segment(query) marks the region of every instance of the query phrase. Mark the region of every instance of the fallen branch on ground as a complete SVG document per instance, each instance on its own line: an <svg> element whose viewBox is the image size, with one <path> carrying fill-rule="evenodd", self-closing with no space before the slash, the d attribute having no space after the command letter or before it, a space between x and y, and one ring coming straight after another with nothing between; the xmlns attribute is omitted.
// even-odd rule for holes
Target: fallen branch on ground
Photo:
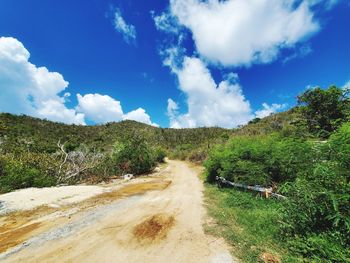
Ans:
<svg viewBox="0 0 350 263"><path fill-rule="evenodd" d="M286 199L286 197L284 196L273 192L273 188L271 187L268 188L257 185L253 186L246 185L238 183L231 182L222 177L217 176L216 179L216 181L219 187L233 187L240 188L252 191L258 192L262 194L267 198L272 197L274 197L278 199Z"/></svg>

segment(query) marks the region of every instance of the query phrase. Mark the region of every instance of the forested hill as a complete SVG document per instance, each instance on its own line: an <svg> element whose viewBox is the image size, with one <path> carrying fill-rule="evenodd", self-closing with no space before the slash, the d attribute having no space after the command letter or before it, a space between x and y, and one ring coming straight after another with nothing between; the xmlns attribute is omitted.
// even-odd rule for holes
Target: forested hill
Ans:
<svg viewBox="0 0 350 263"><path fill-rule="evenodd" d="M149 143L156 146L160 146L168 150L173 150L177 148L195 148L199 146L207 146L215 142L219 142L228 139L235 131L216 127L212 128L180 129L159 128L134 121L127 120L115 123L108 123L104 125L87 126L73 125L68 125L35 118L23 115L19 116L6 113L0 114L0 138L3 137L2 148L6 151L13 151L14 148L28 149L32 152L43 152L52 153L57 151L57 141L67 142L66 147L73 149L79 147L79 145L84 144L90 148L95 148L101 151L108 151L116 141L123 141L131 136L141 136Z"/></svg>
<svg viewBox="0 0 350 263"><path fill-rule="evenodd" d="M159 128L134 121L127 120L123 121L91 126L71 125L44 120L23 115L15 115L7 113L0 113L0 138L3 137L2 142L2 146L3 150L13 151L13 148L29 149L31 151L52 153L56 151L58 139L67 143L67 147L75 148L82 144L103 151L108 151L116 141L123 141L131 136L137 135L143 137L148 143L165 148L170 151L195 149L199 147L205 147L210 148L214 143L223 142L234 135L248 135L269 134L276 131L287 130L292 129L293 125L298 121L299 115L295 109L272 115L262 119L255 119L248 124L236 129L227 129L215 127L207 128L179 129L163 128Z"/></svg>

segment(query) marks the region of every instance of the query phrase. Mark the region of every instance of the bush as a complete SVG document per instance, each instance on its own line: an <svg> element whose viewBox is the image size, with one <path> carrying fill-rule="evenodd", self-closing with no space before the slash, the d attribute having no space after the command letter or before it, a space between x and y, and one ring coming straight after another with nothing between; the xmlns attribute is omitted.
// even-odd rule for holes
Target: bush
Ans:
<svg viewBox="0 0 350 263"><path fill-rule="evenodd" d="M312 168L312 164L316 157L312 144L304 140L293 138L280 138L276 137L275 139L270 141L270 144L266 147L271 147L270 152L270 156L268 156L266 165L268 166L267 170L270 175L273 182L282 183L289 181L294 181L300 171L306 171Z"/></svg>
<svg viewBox="0 0 350 263"><path fill-rule="evenodd" d="M314 142L296 138L286 138L278 135L251 137L235 137L228 144L218 146L210 152L209 157L205 163L207 178L208 182L213 182L216 176L221 176L231 181L248 184L260 184L267 185L273 182L279 183L279 190L287 197L279 211L280 217L280 231L287 242L291 250L305 257L318 262L345 262L350 259L350 186L349 182L350 158L350 123L346 123L338 131L331 135L329 142Z"/></svg>
<svg viewBox="0 0 350 263"><path fill-rule="evenodd" d="M164 163L165 162L166 152L162 149L164 148L158 147L157 147L154 152L155 156L156 162L160 163Z"/></svg>
<svg viewBox="0 0 350 263"><path fill-rule="evenodd" d="M284 186L283 190L288 196L288 200L286 204L286 218L290 227L285 230L289 229L291 234L299 235L304 233L329 230L336 226L348 231L350 230L350 220L346 217L350 212L350 208L347 208L347 203L350 196L348 196L350 188L345 178L341 177L337 172L338 168L337 164L329 162L318 164L311 173L307 173L296 180L295 183L290 183Z"/></svg>
<svg viewBox="0 0 350 263"><path fill-rule="evenodd" d="M144 138L137 136L128 139L123 143L117 143L115 144L112 156L113 161L118 170L120 174L131 173L138 175L145 173L150 172L155 165L156 164L156 160L154 152L150 146L147 143Z"/></svg>
<svg viewBox="0 0 350 263"><path fill-rule="evenodd" d="M6 192L18 189L32 187L43 187L52 186L56 184L56 178L49 176L43 171L33 167L27 163L22 162L7 158L7 159L3 157L0 163L2 163L0 178L0 192Z"/></svg>
<svg viewBox="0 0 350 263"><path fill-rule="evenodd" d="M216 176L221 176L231 181L248 184L270 185L273 183L282 183L295 180L299 171L304 171L313 166L311 164L314 157L314 151L310 143L299 139L283 138L276 135L270 136L244 137L238 137L234 138L226 145L217 147L209 153L209 157L205 163L208 182L213 182Z"/></svg>
<svg viewBox="0 0 350 263"><path fill-rule="evenodd" d="M333 161L335 161L339 162L340 166L341 167L343 171L341 171L347 173L350 169L350 123L348 122L343 125L338 131L331 136L329 141L330 157ZM350 175L348 175L348 179L350 179Z"/></svg>
<svg viewBox="0 0 350 263"><path fill-rule="evenodd" d="M318 251L318 246L320 242L316 242L321 237L333 235L337 234L337 240L332 240L345 249L350 249L350 186L346 177L339 174L339 164L331 161L326 161L316 165L312 171L304 174L300 174L295 183L290 183L284 186L283 191L288 197L282 210L281 231L287 238L292 238L299 237L306 242L308 246L316 245L310 250L304 251L308 253L313 250ZM315 256L319 257L321 253L315 252ZM328 256L323 259L328 259L333 258Z"/></svg>
<svg viewBox="0 0 350 263"><path fill-rule="evenodd" d="M91 173L94 175L93 178L95 182L99 182L104 181L109 179L107 178L114 176L118 174L118 167L115 162L115 161L111 155L106 154L98 164L95 168L92 169Z"/></svg>
<svg viewBox="0 0 350 263"><path fill-rule="evenodd" d="M217 147L209 154L209 158L205 163L207 174L207 180L212 183L216 176L220 176L232 181L249 184L269 184L270 178L265 165L267 157L269 154L268 139L265 137L235 137L225 146Z"/></svg>

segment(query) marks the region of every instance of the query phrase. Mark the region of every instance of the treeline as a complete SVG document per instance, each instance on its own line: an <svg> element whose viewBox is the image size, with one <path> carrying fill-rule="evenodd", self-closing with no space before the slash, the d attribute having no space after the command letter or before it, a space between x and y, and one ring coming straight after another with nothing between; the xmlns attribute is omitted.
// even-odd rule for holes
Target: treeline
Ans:
<svg viewBox="0 0 350 263"><path fill-rule="evenodd" d="M72 184L84 181L96 182L106 180L111 177L127 173L140 174L149 172L167 156L179 159L190 159L194 161L202 161L213 144L227 140L233 131L219 128L177 129L163 129L132 121L125 121L117 123L109 123L105 125L87 126L67 125L25 116L18 116L10 114L0 114L0 192L5 192L21 188L32 187L42 187L60 184Z"/></svg>
<svg viewBox="0 0 350 263"><path fill-rule="evenodd" d="M216 143L227 140L234 131L217 127L209 128L181 129L159 128L129 120L116 123L108 123L104 125L87 126L67 125L39 119L23 115L19 116L6 113L0 113L0 127L1 149L2 153L13 152L18 150L42 153L55 153L57 150L57 145L58 139L66 143L66 147L72 150L84 145L90 148L94 148L101 152L109 152L113 147L114 142L119 141L124 141L133 135L142 136L149 143L153 145L162 147L171 154L181 156L183 151L198 149L200 147L205 148L209 148Z"/></svg>
<svg viewBox="0 0 350 263"><path fill-rule="evenodd" d="M324 90L319 88L308 90L298 98L299 106L293 110L293 115L298 116L293 122L280 127L278 131L268 134L261 133L254 136L239 135L233 138L225 144L216 146L210 153L208 159L205 163L207 178L208 182L214 182L216 176L221 176L231 181L253 185L271 186L287 197L279 211L279 234L278 238L282 237L286 241L291 252L304 256L307 260L321 262L350 262L350 256L350 122L350 103L348 90L333 87ZM252 125L259 125L259 120Z"/></svg>

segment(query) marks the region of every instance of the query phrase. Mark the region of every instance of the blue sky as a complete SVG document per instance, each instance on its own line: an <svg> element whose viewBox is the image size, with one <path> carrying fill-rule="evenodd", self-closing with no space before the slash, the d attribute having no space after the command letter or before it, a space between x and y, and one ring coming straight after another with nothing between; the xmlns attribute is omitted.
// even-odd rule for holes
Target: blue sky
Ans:
<svg viewBox="0 0 350 263"><path fill-rule="evenodd" d="M1 0L0 5L0 106L0 111L31 115L67 123L90 124L132 119L164 127L187 127L210 126L235 127L255 117L262 117L276 111L287 109L295 104L295 96L309 86L319 86L326 87L332 84L343 86L350 80L350 6L348 1L322 0L294 0L246 1L240 0L214 1L185 0L157 1L97 0L81 1Z"/></svg>

